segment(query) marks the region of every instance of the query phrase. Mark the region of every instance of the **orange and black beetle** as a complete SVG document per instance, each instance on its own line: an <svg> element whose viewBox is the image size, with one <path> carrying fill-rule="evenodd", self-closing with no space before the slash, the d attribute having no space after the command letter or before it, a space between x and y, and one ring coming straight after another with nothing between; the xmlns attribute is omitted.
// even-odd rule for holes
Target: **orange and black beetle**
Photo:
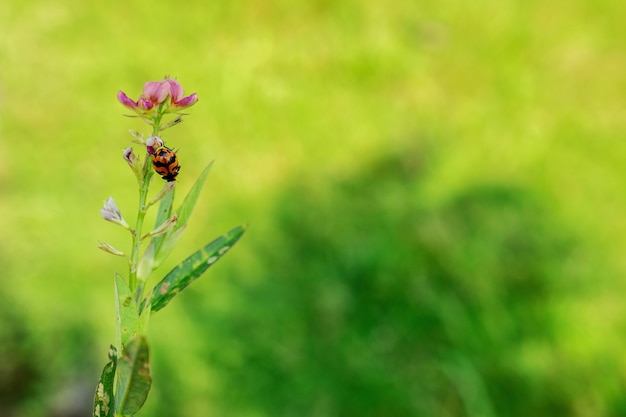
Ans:
<svg viewBox="0 0 626 417"><path fill-rule="evenodd" d="M164 180L171 181L175 181L177 175L178 175L180 168L176 152L169 148L164 146L157 148L152 160L153 168Z"/></svg>

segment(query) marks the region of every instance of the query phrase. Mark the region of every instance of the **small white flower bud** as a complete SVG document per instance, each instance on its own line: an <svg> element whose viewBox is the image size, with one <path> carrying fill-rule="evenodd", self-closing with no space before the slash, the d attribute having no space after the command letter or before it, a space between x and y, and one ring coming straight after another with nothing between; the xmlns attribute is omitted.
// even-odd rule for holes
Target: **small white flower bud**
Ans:
<svg viewBox="0 0 626 417"><path fill-rule="evenodd" d="M112 197L110 197L105 201L104 206L101 210L101 214L104 219L113 223L115 223L129 230L129 226L123 218L121 213L114 201Z"/></svg>

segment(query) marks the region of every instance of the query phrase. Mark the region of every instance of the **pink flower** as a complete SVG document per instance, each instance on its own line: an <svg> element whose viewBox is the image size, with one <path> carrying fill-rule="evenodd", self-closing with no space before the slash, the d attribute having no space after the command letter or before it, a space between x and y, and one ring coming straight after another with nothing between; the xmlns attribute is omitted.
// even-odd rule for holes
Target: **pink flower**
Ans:
<svg viewBox="0 0 626 417"><path fill-rule="evenodd" d="M165 81L158 82L147 82L144 84L142 97L145 101L151 103L152 106L164 103L170 93L169 84Z"/></svg>
<svg viewBox="0 0 626 417"><path fill-rule="evenodd" d="M164 80L147 82L144 85L142 94L137 101L132 100L122 91L118 92L117 97L121 104L141 115L145 116L156 107L162 106L162 113L171 112L177 112L191 106L197 102L198 98L196 92L184 98L184 91L181 85L176 80L166 77Z"/></svg>
<svg viewBox="0 0 626 417"><path fill-rule="evenodd" d="M163 81L169 84L169 90L170 94L171 106L175 108L177 112L178 111L191 106L197 102L198 98L196 92L184 98L184 91L181 85L175 80L170 78L167 78Z"/></svg>

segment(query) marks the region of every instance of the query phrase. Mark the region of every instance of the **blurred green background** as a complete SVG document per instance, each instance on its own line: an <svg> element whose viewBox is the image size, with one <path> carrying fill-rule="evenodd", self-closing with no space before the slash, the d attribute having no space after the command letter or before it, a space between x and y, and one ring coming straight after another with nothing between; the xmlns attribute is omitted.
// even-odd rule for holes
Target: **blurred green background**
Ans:
<svg viewBox="0 0 626 417"><path fill-rule="evenodd" d="M102 202L111 194L132 223L137 196L135 182L120 153L129 143L128 128L142 129L114 98L119 89L137 98L144 82L171 75L201 98L183 124L165 132L166 143L180 149L179 199L210 160L216 160L186 235L157 277L198 247L236 225L248 221L250 228L231 253L150 322L154 385L142 416L365 416L513 417L518 416L626 416L626 309L624 305L626 234L626 61L625 2L615 0L384 2L305 0L209 2L32 0L0 2L0 355L0 417L89 416L93 388L114 339L113 271L126 272L125 262L97 250L97 239L126 250L128 235L99 217Z"/></svg>

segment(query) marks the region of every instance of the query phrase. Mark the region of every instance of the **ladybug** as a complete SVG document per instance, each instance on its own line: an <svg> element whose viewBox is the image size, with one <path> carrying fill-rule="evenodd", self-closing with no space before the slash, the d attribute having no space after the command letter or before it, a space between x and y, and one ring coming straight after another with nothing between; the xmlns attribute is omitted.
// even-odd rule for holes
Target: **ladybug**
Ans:
<svg viewBox="0 0 626 417"><path fill-rule="evenodd" d="M162 145L161 147L157 148L152 160L153 168L163 179L169 181L167 182L175 181L176 177L179 173L180 167L177 156L175 151Z"/></svg>

